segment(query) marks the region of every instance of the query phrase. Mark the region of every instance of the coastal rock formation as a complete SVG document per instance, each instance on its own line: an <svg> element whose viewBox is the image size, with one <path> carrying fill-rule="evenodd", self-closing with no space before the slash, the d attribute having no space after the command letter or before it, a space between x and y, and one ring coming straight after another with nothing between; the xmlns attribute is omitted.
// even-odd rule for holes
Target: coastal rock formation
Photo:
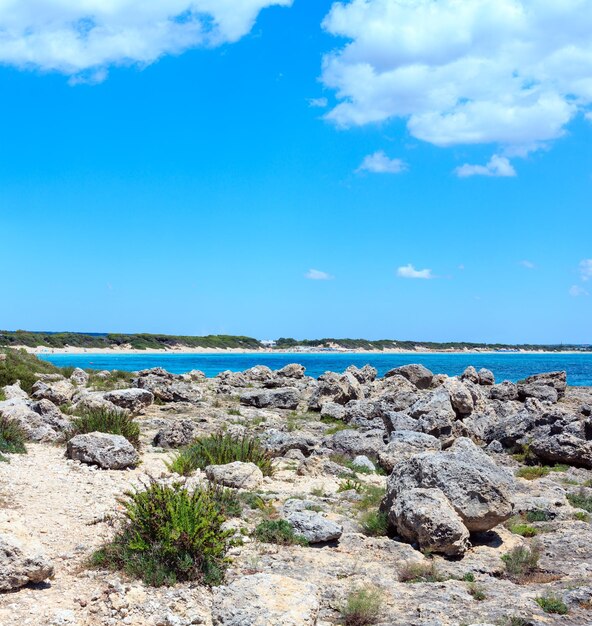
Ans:
<svg viewBox="0 0 592 626"><path fill-rule="evenodd" d="M133 414L138 414L154 402L154 396L151 392L144 389L122 389L108 392L104 395L104 399L118 407L129 410Z"/></svg>
<svg viewBox="0 0 592 626"><path fill-rule="evenodd" d="M139 461L139 454L124 436L115 435L98 432L91 433L76 435L67 442L67 457L87 464L96 465L103 469L119 470L135 466Z"/></svg>
<svg viewBox="0 0 592 626"><path fill-rule="evenodd" d="M158 431L153 440L153 445L164 448L179 448L188 445L196 437L197 428L194 422L188 419L185 419L173 422Z"/></svg>
<svg viewBox="0 0 592 626"><path fill-rule="evenodd" d="M36 399L46 399L57 405L62 405L71 401L76 390L75 385L64 379L53 382L46 382L41 380L34 384L32 396Z"/></svg>
<svg viewBox="0 0 592 626"><path fill-rule="evenodd" d="M389 378L396 375L399 375L404 377L419 389L426 389L430 387L433 379L433 373L424 366L417 364L412 364L392 369L385 374L385 378Z"/></svg>
<svg viewBox="0 0 592 626"><path fill-rule="evenodd" d="M300 400L300 396L297 389L290 387L270 390L257 390L244 392L240 397L241 404L248 406L253 406L259 408L271 408L294 409L298 406Z"/></svg>

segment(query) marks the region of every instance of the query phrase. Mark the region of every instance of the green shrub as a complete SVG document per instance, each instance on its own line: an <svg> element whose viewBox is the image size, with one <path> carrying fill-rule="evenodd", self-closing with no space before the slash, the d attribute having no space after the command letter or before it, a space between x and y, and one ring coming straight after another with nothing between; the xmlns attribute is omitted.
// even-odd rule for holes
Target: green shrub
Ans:
<svg viewBox="0 0 592 626"><path fill-rule="evenodd" d="M38 359L35 355L29 354L23 350L17 350L6 348L2 348L0 354L6 355L6 359L0 360L0 387L14 384L19 381L23 390L30 394L33 386L38 379L37 374L59 374L61 370L48 362Z"/></svg>
<svg viewBox="0 0 592 626"><path fill-rule="evenodd" d="M538 534L538 530L534 527L527 524L521 523L511 523L508 527L511 532L515 534L519 535L523 537L533 537Z"/></svg>
<svg viewBox="0 0 592 626"><path fill-rule="evenodd" d="M365 535L374 537L381 536L386 536L388 533L388 517L386 513L378 511L367 511L361 518L360 523Z"/></svg>
<svg viewBox="0 0 592 626"><path fill-rule="evenodd" d="M462 579L463 581L471 583L475 582L475 577L473 573L471 572L467 572L463 575Z"/></svg>
<svg viewBox="0 0 592 626"><path fill-rule="evenodd" d="M26 448L25 444L26 438L26 433L15 420L0 416L0 453L15 453L22 454L26 453Z"/></svg>
<svg viewBox="0 0 592 626"><path fill-rule="evenodd" d="M168 466L170 470L184 476L188 476L198 469L203 469L209 465L222 465L237 461L255 463L266 477L273 474L272 456L270 452L264 449L258 438L247 436L238 439L230 434L219 433L197 439L194 443L178 452Z"/></svg>
<svg viewBox="0 0 592 626"><path fill-rule="evenodd" d="M538 571L538 564L540 556L540 547L534 543L531 547L521 546L517 546L501 557L505 564L507 577L518 582L524 581Z"/></svg>
<svg viewBox="0 0 592 626"><path fill-rule="evenodd" d="M346 491L353 490L360 494L363 490L363 486L361 482L356 479L348 479L343 480L339 483L337 491L338 493Z"/></svg>
<svg viewBox="0 0 592 626"><path fill-rule="evenodd" d="M361 497L354 505L357 510L366 511L371 509L378 508L385 496L385 488L374 485L364 484L360 493Z"/></svg>
<svg viewBox="0 0 592 626"><path fill-rule="evenodd" d="M292 525L286 520L264 520L255 528L254 537L258 540L264 543L271 543L281 545L300 545L304 546L308 545L308 541L303 537L296 534Z"/></svg>
<svg viewBox="0 0 592 626"><path fill-rule="evenodd" d="M427 562L409 563L403 566L399 574L399 578L400 582L411 583L428 582L426 583L440 582L445 579L439 572L434 561L429 561Z"/></svg>
<svg viewBox="0 0 592 626"><path fill-rule="evenodd" d="M6 399L6 397L4 392L1 388L0 391L0 401L5 401Z"/></svg>
<svg viewBox="0 0 592 626"><path fill-rule="evenodd" d="M568 613L568 608L562 600L556 596L550 594L543 596L535 598L537 603L546 613L564 615Z"/></svg>
<svg viewBox="0 0 592 626"><path fill-rule="evenodd" d="M239 500L249 507L251 509L261 511L267 515L271 515L274 511L273 503L261 497L259 494L251 492L241 492L238 496Z"/></svg>
<svg viewBox="0 0 592 626"><path fill-rule="evenodd" d="M229 562L226 553L231 544L230 537L233 531L223 531L221 527L225 519L219 499L220 491L206 488L198 489L192 493L179 484L167 486L151 481L144 489L128 492L121 502L124 507L124 517L113 540L94 553L91 562L94 566L123 571L129 576L142 579L146 584L154 586L171 585L181 581L192 581L212 585L222 582L226 568Z"/></svg>
<svg viewBox="0 0 592 626"><path fill-rule="evenodd" d="M516 476L528 480L533 480L547 476L550 472L549 467L543 466L530 466L521 468L516 472Z"/></svg>
<svg viewBox="0 0 592 626"><path fill-rule="evenodd" d="M590 522L590 515L587 513L583 511L578 511L573 514L573 518L579 521L586 522Z"/></svg>
<svg viewBox="0 0 592 626"><path fill-rule="evenodd" d="M140 428L134 418L123 412L110 410L102 408L96 409L85 409L79 413L81 414L72 420L72 426L69 436L94 432L100 432L124 436L134 447L139 447Z"/></svg>
<svg viewBox="0 0 592 626"><path fill-rule="evenodd" d="M474 599L478 601L482 601L486 599L486 595L484 587L474 582L470 582L468 585L468 592Z"/></svg>
<svg viewBox="0 0 592 626"><path fill-rule="evenodd" d="M578 493L567 494L567 498L570 503L573 507L582 509L592 514L592 496L587 495L584 489L580 489Z"/></svg>
<svg viewBox="0 0 592 626"><path fill-rule="evenodd" d="M129 387L135 375L131 372L120 370L111 370L108 377L98 376L98 372L90 372L88 386L100 391L109 391Z"/></svg>
<svg viewBox="0 0 592 626"><path fill-rule="evenodd" d="M381 591L373 589L360 588L354 590L349 593L344 604L339 610L345 626L370 626L374 624L379 620L382 610L382 604L383 600Z"/></svg>
<svg viewBox="0 0 592 626"><path fill-rule="evenodd" d="M539 509L526 512L525 517L527 522L543 522L548 521L552 519L552 515L547 512L543 510L537 510Z"/></svg>

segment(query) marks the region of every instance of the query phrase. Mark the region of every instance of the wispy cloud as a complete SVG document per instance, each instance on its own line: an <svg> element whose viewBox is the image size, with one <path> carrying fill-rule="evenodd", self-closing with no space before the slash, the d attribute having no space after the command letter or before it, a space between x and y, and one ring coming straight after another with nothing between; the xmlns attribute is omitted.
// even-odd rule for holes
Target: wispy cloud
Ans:
<svg viewBox="0 0 592 626"><path fill-rule="evenodd" d="M399 267L396 272L398 277L402 278L411 279L432 279L436 278L433 274L431 269L418 270L411 264L407 264L409 265Z"/></svg>
<svg viewBox="0 0 592 626"><path fill-rule="evenodd" d="M331 280L335 277L326 272L315 269L311 269L305 274L305 278L312 280Z"/></svg>
<svg viewBox="0 0 592 626"><path fill-rule="evenodd" d="M515 177L517 173L507 157L503 157L498 155L493 155L487 165L479 165L465 164L455 169L456 175L461 178L476 176L501 177Z"/></svg>
<svg viewBox="0 0 592 626"><path fill-rule="evenodd" d="M573 285L569 290L569 295L573 297L588 296L589 294L587 290L586 290L582 287L578 285Z"/></svg>
<svg viewBox="0 0 592 626"><path fill-rule="evenodd" d="M519 264L523 267L527 269L535 269L536 267L536 265L532 262L528 260L521 260Z"/></svg>
<svg viewBox="0 0 592 626"><path fill-rule="evenodd" d="M382 151L378 151L366 156L359 167L357 168L356 173L362 172L381 173L398 174L407 170L408 168L407 164L402 160L397 158L390 158Z"/></svg>
<svg viewBox="0 0 592 626"><path fill-rule="evenodd" d="M313 108L326 108L328 105L328 99L325 97L320 97L318 98L309 98L308 101L309 106Z"/></svg>
<svg viewBox="0 0 592 626"><path fill-rule="evenodd" d="M581 277L583 281L587 281L592 279L592 259L585 259L580 262L579 266Z"/></svg>

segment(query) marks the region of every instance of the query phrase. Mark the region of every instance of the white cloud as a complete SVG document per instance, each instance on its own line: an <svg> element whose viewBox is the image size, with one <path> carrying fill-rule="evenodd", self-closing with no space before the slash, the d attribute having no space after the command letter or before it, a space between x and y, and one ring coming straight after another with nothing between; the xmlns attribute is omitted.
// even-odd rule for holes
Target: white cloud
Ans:
<svg viewBox="0 0 592 626"><path fill-rule="evenodd" d="M588 0L397 0L353 0L349 2L335 2L323 23L327 32L350 41L324 57L322 82L335 91L340 102L326 117L341 126L348 127L399 118L407 119L407 128L414 137L439 146L466 144L496 143L513 152L527 152L563 135L567 124L578 114L589 110L592 103L592 3Z"/></svg>
<svg viewBox="0 0 592 626"><path fill-rule="evenodd" d="M361 172L365 171L375 173L389 173L394 174L401 173L407 170L407 166L405 162L397 158L390 159L383 151L378 151L366 156L356 172Z"/></svg>
<svg viewBox="0 0 592 626"><path fill-rule="evenodd" d="M592 112L587 112L585 115L585 119L592 122Z"/></svg>
<svg viewBox="0 0 592 626"><path fill-rule="evenodd" d="M407 264L409 265L399 267L397 270L397 276L402 278L415 279L432 279L436 277L433 274L431 269L416 270L412 264Z"/></svg>
<svg viewBox="0 0 592 626"><path fill-rule="evenodd" d="M312 280L332 280L334 277L326 272L314 269L310 269L305 275L305 278Z"/></svg>
<svg viewBox="0 0 592 626"><path fill-rule="evenodd" d="M324 97L319 97L321 98L312 98L308 99L308 103L310 107L315 108L326 108L328 105L328 99Z"/></svg>
<svg viewBox="0 0 592 626"><path fill-rule="evenodd" d="M94 82L106 76L105 68L112 65L133 64L148 65L165 54L177 54L197 46L214 46L236 41L251 31L260 10L271 5L290 6L293 0L31 0L2 0L0 4L0 62L22 68L34 68L82 76L77 82Z"/></svg>
<svg viewBox="0 0 592 626"><path fill-rule="evenodd" d="M587 281L592 279L592 259L586 259L581 261L579 265L581 277L583 281Z"/></svg>
<svg viewBox="0 0 592 626"><path fill-rule="evenodd" d="M528 260L522 260L521 262L520 260L520 265L527 269L535 269L536 267L536 265L532 262Z"/></svg>
<svg viewBox="0 0 592 626"><path fill-rule="evenodd" d="M580 286L576 285L573 285L569 290L569 294L573 297L588 296L589 294L585 289Z"/></svg>
<svg viewBox="0 0 592 626"><path fill-rule="evenodd" d="M456 168L455 172L457 176L462 178L476 176L501 177L512 177L516 176L516 172L508 159L509 158L493 155L490 160L485 166L479 165L464 164L463 166Z"/></svg>

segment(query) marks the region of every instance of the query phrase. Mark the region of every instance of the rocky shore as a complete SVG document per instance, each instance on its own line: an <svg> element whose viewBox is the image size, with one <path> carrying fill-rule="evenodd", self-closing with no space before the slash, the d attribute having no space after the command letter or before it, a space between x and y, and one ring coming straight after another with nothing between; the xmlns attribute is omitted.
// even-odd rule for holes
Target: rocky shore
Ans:
<svg viewBox="0 0 592 626"><path fill-rule="evenodd" d="M417 364L393 369L380 379L371 366L309 378L301 365L292 364L274 372L264 365L207 379L200 371L177 376L158 368L137 373L128 382L107 372L90 374L77 368L67 377L43 373L27 394L17 383L3 387L0 419L16 424L27 436L27 454L6 453L0 469L0 624L87 626L126 624L134 626L326 626L340 624L350 626L528 626L592 624L592 389L567 387L565 372L543 373L516 383L497 381L489 370L468 368L459 378L436 374ZM181 485L189 491L210 483L230 490L242 507L229 513L222 529L234 538L228 550L229 564L221 585L186 582L154 587L121 572L90 565L91 554L112 539L121 522L123 494L152 482ZM211 435L259 442L271 461L269 472L256 463L237 460L206 466L183 475L175 473L174 459L195 440ZM74 433L75 417L94 411L131 416L139 427L138 441L108 432ZM263 531L284 529L295 541L279 541Z"/></svg>

